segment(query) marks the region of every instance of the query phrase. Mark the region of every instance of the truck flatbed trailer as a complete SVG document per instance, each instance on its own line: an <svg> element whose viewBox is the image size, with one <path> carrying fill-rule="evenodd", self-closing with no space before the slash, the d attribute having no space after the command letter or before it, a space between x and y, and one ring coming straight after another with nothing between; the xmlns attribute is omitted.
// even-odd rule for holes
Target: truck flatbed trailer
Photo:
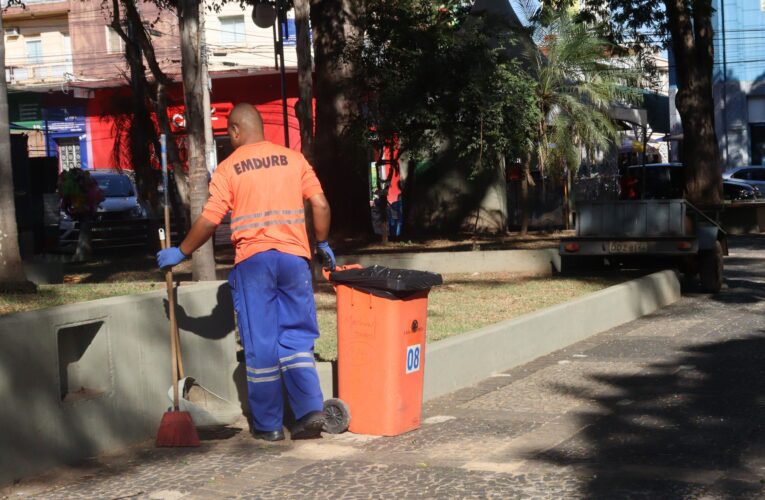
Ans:
<svg viewBox="0 0 765 500"><path fill-rule="evenodd" d="M699 277L704 290L715 293L722 287L723 256L728 254L726 233L714 219L685 200L681 199L652 199L648 200L605 201L578 203L577 210L576 236L561 240L559 252L564 270L585 258L607 258L611 261L633 260L637 257L653 257L677 266L688 279Z"/></svg>

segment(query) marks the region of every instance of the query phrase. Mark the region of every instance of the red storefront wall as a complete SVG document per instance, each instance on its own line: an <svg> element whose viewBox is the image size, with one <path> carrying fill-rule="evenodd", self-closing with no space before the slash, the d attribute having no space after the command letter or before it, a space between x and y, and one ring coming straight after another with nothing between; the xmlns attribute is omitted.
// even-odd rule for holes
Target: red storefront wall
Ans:
<svg viewBox="0 0 765 500"><path fill-rule="evenodd" d="M263 117L266 139L277 144L284 144L283 110L278 75L267 74L214 79L211 98L213 132L217 136L227 136L227 118L233 105L242 102L254 104ZM130 105L130 89L126 88L98 89L94 91L94 97L88 101L86 114L91 152L91 165L95 168L113 168L117 166L114 151L118 144L125 150L127 143L125 133ZM287 74L287 101L290 148L299 151L301 144L298 120L295 115L294 107L297 100L297 87L296 74ZM170 90L168 112L173 132L182 149L186 128L175 124L183 124L185 108L183 104L182 88L177 84ZM122 160L119 166L125 169L131 169L129 162ZM116 141L121 128L122 140ZM127 155L118 155L124 159Z"/></svg>

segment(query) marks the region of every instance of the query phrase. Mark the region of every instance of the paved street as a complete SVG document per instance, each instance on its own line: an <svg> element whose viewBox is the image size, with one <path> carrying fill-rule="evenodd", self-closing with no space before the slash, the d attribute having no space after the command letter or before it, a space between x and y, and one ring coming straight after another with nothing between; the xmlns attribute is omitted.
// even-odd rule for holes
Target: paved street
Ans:
<svg viewBox="0 0 765 500"><path fill-rule="evenodd" d="M677 304L543 358L427 404L423 428L396 438L376 438L347 434L301 443L259 444L243 432L212 436L197 450L157 450L148 445L95 462L82 469L66 471L21 484L5 494L49 498L359 498L457 498L762 498L765 494L765 434L761 431L765 404L765 255L765 239L738 239L726 263L727 288L716 297L690 293Z"/></svg>

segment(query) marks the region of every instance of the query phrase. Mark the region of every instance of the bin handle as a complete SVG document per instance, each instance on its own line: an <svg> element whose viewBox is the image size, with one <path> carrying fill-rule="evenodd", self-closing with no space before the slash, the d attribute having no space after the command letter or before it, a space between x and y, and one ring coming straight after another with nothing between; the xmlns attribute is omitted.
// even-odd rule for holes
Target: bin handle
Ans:
<svg viewBox="0 0 765 500"><path fill-rule="evenodd" d="M347 265L337 265L335 271L341 271L353 269L360 269L364 266L357 264L351 264ZM329 277L331 272L328 268L322 268L322 274L327 281L330 281Z"/></svg>

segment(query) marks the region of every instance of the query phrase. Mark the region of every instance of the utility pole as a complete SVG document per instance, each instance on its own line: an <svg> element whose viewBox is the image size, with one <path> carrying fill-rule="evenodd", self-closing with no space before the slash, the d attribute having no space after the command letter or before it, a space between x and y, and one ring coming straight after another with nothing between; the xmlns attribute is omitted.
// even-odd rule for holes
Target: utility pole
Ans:
<svg viewBox="0 0 765 500"><path fill-rule="evenodd" d="M288 109L286 90L286 80L284 50L284 33L286 25L286 12L283 0L276 0L277 20L277 28L274 33L275 37L275 46L280 68L280 79L283 115L284 139L284 146L290 148L289 132Z"/></svg>

